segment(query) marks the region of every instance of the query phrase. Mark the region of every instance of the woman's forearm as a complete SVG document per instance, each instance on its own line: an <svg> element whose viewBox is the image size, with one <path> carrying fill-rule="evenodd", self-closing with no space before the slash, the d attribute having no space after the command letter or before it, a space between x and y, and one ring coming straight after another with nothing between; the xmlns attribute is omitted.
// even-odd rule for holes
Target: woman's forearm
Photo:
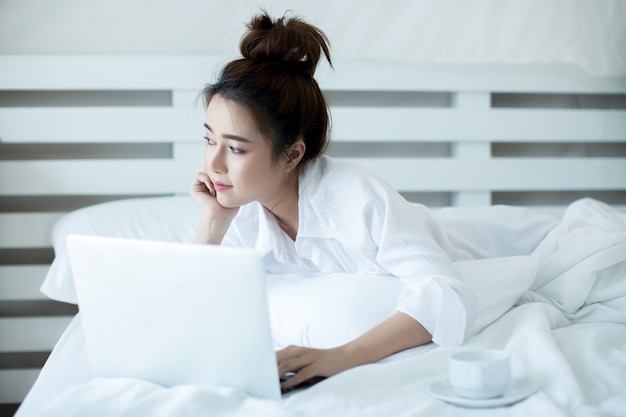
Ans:
<svg viewBox="0 0 626 417"><path fill-rule="evenodd" d="M432 335L417 321L411 317L401 312L398 312L359 337L339 348L350 363L348 367L352 367L368 363L372 363L398 352L414 347L432 342Z"/></svg>
<svg viewBox="0 0 626 417"><path fill-rule="evenodd" d="M217 221L201 219L197 227L195 236L193 242L197 244L214 244L219 245L223 240L229 227L230 223L218 222Z"/></svg>

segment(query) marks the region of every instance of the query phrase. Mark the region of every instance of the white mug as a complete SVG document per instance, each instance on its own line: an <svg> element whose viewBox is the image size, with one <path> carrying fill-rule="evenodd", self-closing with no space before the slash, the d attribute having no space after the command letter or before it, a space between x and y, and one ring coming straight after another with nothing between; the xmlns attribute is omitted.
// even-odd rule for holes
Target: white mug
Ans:
<svg viewBox="0 0 626 417"><path fill-rule="evenodd" d="M459 352L452 354L449 360L449 380L451 385L459 395L466 398L481 399L495 398L501 396L506 389L511 379L510 362L510 355L505 351L490 349L479 349Z"/></svg>

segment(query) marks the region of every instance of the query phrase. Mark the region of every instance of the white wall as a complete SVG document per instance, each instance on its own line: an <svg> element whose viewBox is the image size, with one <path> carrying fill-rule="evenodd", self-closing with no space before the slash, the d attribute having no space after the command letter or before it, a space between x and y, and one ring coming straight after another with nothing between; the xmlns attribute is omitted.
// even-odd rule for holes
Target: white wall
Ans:
<svg viewBox="0 0 626 417"><path fill-rule="evenodd" d="M234 55L246 21L263 6L275 16L289 10L322 28L330 37L335 58L367 58L445 62L570 63L578 65L595 74L613 75L626 74L626 0L341 0L66 0L0 0L0 54L187 54Z"/></svg>

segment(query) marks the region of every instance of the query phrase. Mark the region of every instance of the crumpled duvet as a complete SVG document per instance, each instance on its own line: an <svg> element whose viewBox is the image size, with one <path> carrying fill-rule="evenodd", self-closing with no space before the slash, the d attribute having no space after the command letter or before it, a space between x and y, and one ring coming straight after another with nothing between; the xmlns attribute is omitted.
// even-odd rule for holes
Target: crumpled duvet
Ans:
<svg viewBox="0 0 626 417"><path fill-rule="evenodd" d="M626 324L626 216L603 203L590 199L584 199L571 204L566 211L561 222L546 237L533 253L539 260L538 275L530 288L521 298L518 303L539 302L548 303L558 308L566 317L574 322L610 322Z"/></svg>

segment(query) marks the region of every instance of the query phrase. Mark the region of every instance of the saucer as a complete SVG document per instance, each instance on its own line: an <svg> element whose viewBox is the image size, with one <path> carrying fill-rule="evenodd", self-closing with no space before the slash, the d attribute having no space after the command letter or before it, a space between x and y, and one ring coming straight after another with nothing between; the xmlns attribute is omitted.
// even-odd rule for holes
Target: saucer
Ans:
<svg viewBox="0 0 626 417"><path fill-rule="evenodd" d="M529 379L515 379L511 382L502 396L494 398L482 399L477 399L461 397L450 384L447 377L443 377L430 384L426 391L434 397L455 405L471 408L484 408L505 406L515 403L524 399L536 391L537 387L535 383Z"/></svg>

